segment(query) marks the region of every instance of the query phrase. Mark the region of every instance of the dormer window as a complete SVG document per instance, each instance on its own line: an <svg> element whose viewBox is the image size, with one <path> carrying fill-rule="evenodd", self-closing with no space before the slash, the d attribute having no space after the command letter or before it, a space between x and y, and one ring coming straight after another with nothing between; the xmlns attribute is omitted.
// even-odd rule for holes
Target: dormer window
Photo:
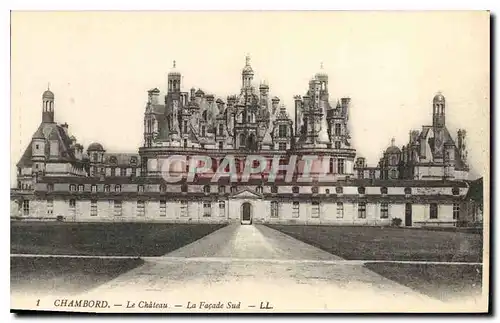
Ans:
<svg viewBox="0 0 500 323"><path fill-rule="evenodd" d="M318 187L317 186L313 186L311 189L312 194L317 194L318 192Z"/></svg>
<svg viewBox="0 0 500 323"><path fill-rule="evenodd" d="M452 190L452 194L455 195L459 195L460 191L458 187L454 187Z"/></svg>
<svg viewBox="0 0 500 323"><path fill-rule="evenodd" d="M204 193L210 193L210 185L205 185L203 188Z"/></svg>
<svg viewBox="0 0 500 323"><path fill-rule="evenodd" d="M79 184L78 186L78 190L79 192L83 192L84 190L84 185L83 184Z"/></svg>

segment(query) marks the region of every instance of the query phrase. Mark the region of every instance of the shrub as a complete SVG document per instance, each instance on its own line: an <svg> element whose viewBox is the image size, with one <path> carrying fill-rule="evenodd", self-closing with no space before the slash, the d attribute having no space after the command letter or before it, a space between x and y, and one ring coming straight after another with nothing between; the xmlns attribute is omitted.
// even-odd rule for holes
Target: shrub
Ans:
<svg viewBox="0 0 500 323"><path fill-rule="evenodd" d="M402 219L398 218L393 218L391 221L391 226L395 226L397 227L401 226L402 222Z"/></svg>

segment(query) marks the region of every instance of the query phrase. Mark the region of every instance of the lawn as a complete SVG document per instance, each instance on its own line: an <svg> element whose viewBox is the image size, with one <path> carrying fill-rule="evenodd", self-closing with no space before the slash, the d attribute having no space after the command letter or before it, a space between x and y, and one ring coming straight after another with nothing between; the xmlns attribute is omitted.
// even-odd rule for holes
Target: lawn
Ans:
<svg viewBox="0 0 500 323"><path fill-rule="evenodd" d="M144 263L142 259L112 259L86 258L66 258L42 257L38 258L30 257L11 257L10 272L11 291L15 293L23 293L29 295L72 295L88 291Z"/></svg>
<svg viewBox="0 0 500 323"><path fill-rule="evenodd" d="M412 264L390 263L366 263L365 267L385 277L415 290L428 296L444 301L448 301L461 300L465 297L477 297L481 295L482 279L482 265L462 265L440 264Z"/></svg>
<svg viewBox="0 0 500 323"><path fill-rule="evenodd" d="M11 254L46 254L69 255L109 255L132 256L160 256L172 251L197 240L223 227L223 224L171 224L149 223L70 223L48 222L11 222Z"/></svg>
<svg viewBox="0 0 500 323"><path fill-rule="evenodd" d="M382 227L329 226L268 225L271 227L297 239L322 249L345 259L366 260L411 260L434 261L472 262L482 262L482 235L478 234L398 228Z"/></svg>

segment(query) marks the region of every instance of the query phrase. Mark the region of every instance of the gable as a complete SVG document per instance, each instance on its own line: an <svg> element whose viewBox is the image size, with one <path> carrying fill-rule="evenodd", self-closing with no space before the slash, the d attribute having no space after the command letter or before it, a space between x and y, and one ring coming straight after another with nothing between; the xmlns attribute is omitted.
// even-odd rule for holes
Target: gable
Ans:
<svg viewBox="0 0 500 323"><path fill-rule="evenodd" d="M260 198L263 197L259 194L255 192L248 190L250 189L246 189L244 190L243 190L233 194L232 197L239 198Z"/></svg>

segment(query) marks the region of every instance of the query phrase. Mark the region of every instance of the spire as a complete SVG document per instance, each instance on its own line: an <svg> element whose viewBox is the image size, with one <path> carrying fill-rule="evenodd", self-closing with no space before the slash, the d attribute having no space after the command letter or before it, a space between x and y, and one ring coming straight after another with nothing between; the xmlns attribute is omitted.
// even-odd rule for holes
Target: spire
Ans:
<svg viewBox="0 0 500 323"><path fill-rule="evenodd" d="M47 91L50 91L50 82L48 82L47 89Z"/></svg>
<svg viewBox="0 0 500 323"><path fill-rule="evenodd" d="M391 141L391 146L393 146L394 148L395 144L395 138L392 138Z"/></svg>
<svg viewBox="0 0 500 323"><path fill-rule="evenodd" d="M246 66L250 66L250 56L247 52L245 59L246 59Z"/></svg>
<svg viewBox="0 0 500 323"><path fill-rule="evenodd" d="M175 70L176 66L176 60L173 60L173 67Z"/></svg>

